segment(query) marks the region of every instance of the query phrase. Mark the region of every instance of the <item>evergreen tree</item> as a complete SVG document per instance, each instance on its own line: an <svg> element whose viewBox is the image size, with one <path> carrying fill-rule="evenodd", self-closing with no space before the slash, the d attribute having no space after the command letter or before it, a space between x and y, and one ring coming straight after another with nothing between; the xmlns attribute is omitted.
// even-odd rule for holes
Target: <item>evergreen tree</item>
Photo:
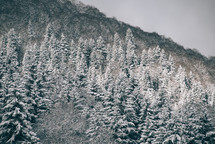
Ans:
<svg viewBox="0 0 215 144"><path fill-rule="evenodd" d="M62 33L59 47L59 49L61 52L61 56L60 60L62 60L62 62L67 63L68 63L70 55L70 50L71 52L70 47L67 42L65 37Z"/></svg>
<svg viewBox="0 0 215 144"><path fill-rule="evenodd" d="M30 119L31 114L28 110L28 104L26 103L26 99L27 97L22 93L21 89L21 78L19 72L14 72L11 74L9 74L4 77L7 82L6 85L7 91L4 100L3 112L2 121L0 125L0 141L3 143L37 143L39 139L37 138L35 133L32 130Z"/></svg>
<svg viewBox="0 0 215 144"><path fill-rule="evenodd" d="M81 87L86 87L87 85L87 70L88 72L86 60L84 54L82 53L80 57L77 58L76 71L75 77L76 81L76 86L80 88Z"/></svg>
<svg viewBox="0 0 215 144"><path fill-rule="evenodd" d="M119 33L115 33L114 38L113 51L112 58L113 56L112 60L115 61L119 60L120 57L122 52L121 53L122 47L122 42L118 34Z"/></svg>
<svg viewBox="0 0 215 144"><path fill-rule="evenodd" d="M70 56L69 60L70 58L69 62L70 60L69 64L70 62L70 66L74 74L76 70L76 63L77 51L77 47L74 41L72 39L70 46L71 44L70 48L71 52Z"/></svg>
<svg viewBox="0 0 215 144"><path fill-rule="evenodd" d="M126 45L126 49L127 47L126 52L126 57L127 63L129 67L130 69L131 67L131 69L135 67L138 63L137 57L135 53L136 46L134 41L134 37L131 30L129 29L128 28L126 35L126 41L125 39Z"/></svg>
<svg viewBox="0 0 215 144"><path fill-rule="evenodd" d="M27 103L30 105L29 110L32 114L31 119L32 117L32 121L35 121L35 119L37 116L36 110L37 111L39 110L35 109L37 106L35 100L37 96L38 95L35 95L37 92L35 88L38 87L36 83L37 81L37 67L39 58L38 55L37 50L37 46L35 45L33 46L27 46L27 49L24 56L23 61L23 85L24 83L23 89L24 87L23 91L26 95L28 98L28 99Z"/></svg>
<svg viewBox="0 0 215 144"><path fill-rule="evenodd" d="M142 52L140 64L140 66L144 66L145 67L149 62L148 63L148 58L147 51L144 49Z"/></svg>
<svg viewBox="0 0 215 144"><path fill-rule="evenodd" d="M213 85L209 85L206 91L208 95L208 104L213 107L214 107L215 94L215 90L213 88L215 87Z"/></svg>
<svg viewBox="0 0 215 144"><path fill-rule="evenodd" d="M148 90L146 94L148 98L150 103L147 109L146 114L145 125L143 126L143 130L141 136L141 140L145 143L157 143L162 142L163 134L165 133L165 129L163 126L163 121L164 121L162 117L162 110L164 102L163 98L161 97L156 93L152 90Z"/></svg>
<svg viewBox="0 0 215 144"><path fill-rule="evenodd" d="M7 73L8 74L4 75L3 80L5 81L4 85L4 89L5 93L3 99L4 103L2 109L2 121L0 125L0 134L1 142L6 143L37 143L38 139L35 134L32 130L31 124L30 122L31 118L30 116L32 115L29 110L29 104L27 103L29 100L27 96L23 92L23 84L22 79L20 73L20 65L18 61L18 52L20 48L20 44L18 40L18 38L14 30L15 29L11 29L8 34L7 55L6 65L7 69Z"/></svg>
<svg viewBox="0 0 215 144"><path fill-rule="evenodd" d="M138 109L136 93L135 95L134 91L136 85L135 84L135 79L132 77L129 79L122 73L121 77L117 80L117 84L119 84L116 90L117 104L118 108L115 109L117 109L119 114L118 115L116 121L116 122L114 125L114 132L115 130L114 136L117 142L120 143L137 143L138 138L139 140L138 123L138 117L137 113Z"/></svg>
<svg viewBox="0 0 215 144"><path fill-rule="evenodd" d="M5 35L6 36L2 36L0 45L0 109L1 109L4 103L3 100L3 98L5 95L4 83L3 78L6 73L6 64L7 48L7 36ZM0 112L0 121L1 123L2 112Z"/></svg>

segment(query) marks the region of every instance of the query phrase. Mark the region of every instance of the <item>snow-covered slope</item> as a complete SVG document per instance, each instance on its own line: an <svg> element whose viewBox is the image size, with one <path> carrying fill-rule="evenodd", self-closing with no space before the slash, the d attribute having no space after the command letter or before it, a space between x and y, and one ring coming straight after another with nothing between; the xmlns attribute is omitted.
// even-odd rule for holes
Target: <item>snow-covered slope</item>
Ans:
<svg viewBox="0 0 215 144"><path fill-rule="evenodd" d="M156 33L149 33L113 18L108 18L96 8L85 5L75 0L0 0L0 7L0 124L0 143L39 143L79 143L152 143L215 143L214 109L215 103L215 58L206 58L195 50L187 49L167 38Z"/></svg>

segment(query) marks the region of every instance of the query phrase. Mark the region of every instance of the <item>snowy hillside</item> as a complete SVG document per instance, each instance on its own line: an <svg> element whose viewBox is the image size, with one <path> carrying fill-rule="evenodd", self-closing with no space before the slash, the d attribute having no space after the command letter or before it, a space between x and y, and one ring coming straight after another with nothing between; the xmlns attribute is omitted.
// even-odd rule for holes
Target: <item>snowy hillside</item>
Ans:
<svg viewBox="0 0 215 144"><path fill-rule="evenodd" d="M0 10L0 33L1 37L0 43L0 143L6 144L27 143L42 143L47 144L52 143L71 144L83 143L90 144L117 143L128 144L151 143L177 144L188 143L206 143L211 144L215 143L215 114L214 110L215 86L215 75L214 58L206 58L196 51L188 49L186 50L181 46L166 38L155 33L148 33L111 18L107 18L95 8L83 4L77 1L57 0L31 0L27 1L17 0L2 0Z"/></svg>

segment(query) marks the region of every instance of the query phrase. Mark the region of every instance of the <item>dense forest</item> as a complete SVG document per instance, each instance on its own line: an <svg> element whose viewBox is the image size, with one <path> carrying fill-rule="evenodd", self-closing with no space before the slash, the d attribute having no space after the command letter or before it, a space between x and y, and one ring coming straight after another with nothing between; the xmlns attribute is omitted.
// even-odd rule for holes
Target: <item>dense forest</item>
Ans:
<svg viewBox="0 0 215 144"><path fill-rule="evenodd" d="M37 133L32 127L37 124L40 119L47 120L43 113L50 113L56 103L71 104L71 109L69 109L79 122L79 127L83 127L82 131L76 132L75 136L83 137L79 143L89 143L96 144L111 143L134 144L142 143L151 144L159 143L170 144L180 144L184 143L195 144L211 144L215 143L215 135L214 118L211 113L214 109L215 90L213 85L207 87L203 85L196 79L194 75L175 63L173 57L158 46L143 50L141 54L136 49L137 47L131 29L128 29L125 36L121 37L116 33L113 37L113 44L107 44L101 36L96 39L84 39L80 37L78 41L73 40L69 40L62 34L60 38L56 38L51 25L47 26L43 41L39 44L34 41L35 36L30 27L28 32L30 37L27 45L23 45L22 38L12 29L6 34L2 36L0 43L0 135L0 141L2 144L33 143L72 143L67 136L65 137L59 136L59 141L44 140L41 134Z"/></svg>

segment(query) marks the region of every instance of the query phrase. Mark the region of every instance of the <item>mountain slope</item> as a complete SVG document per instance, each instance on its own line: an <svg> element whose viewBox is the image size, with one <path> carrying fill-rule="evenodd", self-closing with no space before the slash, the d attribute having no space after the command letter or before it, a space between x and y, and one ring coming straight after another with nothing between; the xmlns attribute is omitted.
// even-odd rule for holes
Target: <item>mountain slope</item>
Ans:
<svg viewBox="0 0 215 144"><path fill-rule="evenodd" d="M2 36L0 40L0 143L63 143L67 144L76 143L129 143L215 143L215 122L214 112L215 102L214 73L214 58L209 59L203 56L195 50L185 49L171 40L155 33L148 33L112 18L108 18L95 8L83 4L77 1L59 0L5 0L0 2L0 32Z"/></svg>
<svg viewBox="0 0 215 144"><path fill-rule="evenodd" d="M215 74L214 57L207 58L195 51L190 49L184 49L183 46L179 45L171 40L155 33L149 33L145 32L138 28L134 27L122 22L120 22L113 18L108 18L102 13L97 9L83 4L76 1L58 0L30 0L26 1L18 0L4 0L0 2L1 7L0 8L0 35L1 35L9 31L10 28L15 28L16 32L20 32L26 41L28 38L27 34L28 30L27 27L31 26L36 36L34 40L37 42L42 40L46 27L49 23L53 24L54 30L56 32L56 36L59 37L63 33L68 40L71 39L77 40L77 38L81 36L84 38L96 38L100 36L104 38L107 43L111 43L112 39L112 35L116 32L121 36L125 35L127 29L129 28L133 31L136 42L139 49L153 47L158 45L166 51L172 55L177 63L196 73L198 78L203 82L208 81L214 83L215 81ZM203 73L198 71L202 71L199 68L205 69ZM201 67L196 68L197 65L200 65Z"/></svg>

